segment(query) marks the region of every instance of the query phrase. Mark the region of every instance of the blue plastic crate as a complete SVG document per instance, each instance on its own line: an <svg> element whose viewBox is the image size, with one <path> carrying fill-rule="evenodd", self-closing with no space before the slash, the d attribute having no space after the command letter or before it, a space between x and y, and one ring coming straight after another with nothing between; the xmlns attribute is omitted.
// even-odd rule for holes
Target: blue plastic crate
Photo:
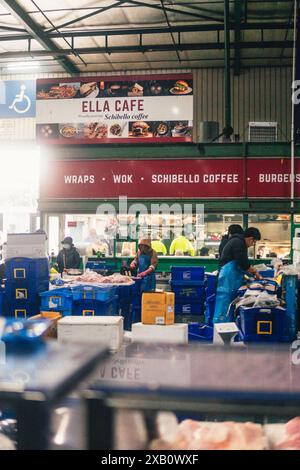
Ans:
<svg viewBox="0 0 300 470"><path fill-rule="evenodd" d="M117 288L116 286L110 286L104 287L84 285L81 285L72 287L73 301L82 300L98 300L104 302L110 301L116 296Z"/></svg>
<svg viewBox="0 0 300 470"><path fill-rule="evenodd" d="M114 271L118 268L117 267L116 263L109 262L109 260L105 259L98 259L100 260L95 260L91 261L91 260L86 263L86 269L89 269L98 271L105 270Z"/></svg>
<svg viewBox="0 0 300 470"><path fill-rule="evenodd" d="M5 292L3 288L1 286L0 289L0 316L4 315L5 311Z"/></svg>
<svg viewBox="0 0 300 470"><path fill-rule="evenodd" d="M97 300L79 300L73 301L72 315L77 316L115 316L119 314L118 307L118 300L117 295L115 298L106 302L101 301Z"/></svg>
<svg viewBox="0 0 300 470"><path fill-rule="evenodd" d="M295 339L298 330L297 326L298 307L297 303L298 277L297 275L283 275L282 280L282 291L284 299L283 300L286 311L285 334L289 337L291 341Z"/></svg>
<svg viewBox="0 0 300 470"><path fill-rule="evenodd" d="M58 307L52 308L41 308L40 306L40 311L43 312L56 312L60 314L64 317L65 316L71 316L72 314L72 308L66 309L68 308L56 308Z"/></svg>
<svg viewBox="0 0 300 470"><path fill-rule="evenodd" d="M243 335L245 342L281 342L286 340L285 332L286 310L280 307L272 308L250 308L242 307L238 309L238 317L237 324Z"/></svg>
<svg viewBox="0 0 300 470"><path fill-rule="evenodd" d="M171 282L171 288L175 295L175 302L182 301L190 300L194 300L199 302L203 302L205 298L205 288L203 282L191 282L187 284L180 282L174 281L176 282Z"/></svg>
<svg viewBox="0 0 300 470"><path fill-rule="evenodd" d="M44 280L49 278L49 263L47 258L30 258L15 257L6 260L5 265L5 275L8 280L25 280L30 281L34 279Z"/></svg>
<svg viewBox="0 0 300 470"><path fill-rule="evenodd" d="M40 313L40 305L39 298L35 301L24 300L8 301L6 299L5 312L6 316L10 317L19 318L28 318L32 316L36 315Z"/></svg>
<svg viewBox="0 0 300 470"><path fill-rule="evenodd" d="M273 269L267 269L269 270L259 271L258 271L261 276L265 278L265 277L270 278L274 278L274 275L275 273Z"/></svg>
<svg viewBox="0 0 300 470"><path fill-rule="evenodd" d="M185 266L181 267L173 266L171 268L171 277L172 281L190 282L193 281L204 281L205 275L205 267L201 266L191 266L193 267Z"/></svg>
<svg viewBox="0 0 300 470"><path fill-rule="evenodd" d="M117 293L120 302L125 302L130 303L133 299L133 285L119 285L117 289Z"/></svg>
<svg viewBox="0 0 300 470"><path fill-rule="evenodd" d="M191 323L189 324L188 325L188 341L190 342L194 341L205 342L211 343L213 340L213 329L212 327L202 323Z"/></svg>
<svg viewBox="0 0 300 470"><path fill-rule="evenodd" d="M60 310L64 309L68 310L72 310L73 296L71 288L57 288L59 289L54 289L50 291L41 293L40 295L41 301L41 310Z"/></svg>
<svg viewBox="0 0 300 470"><path fill-rule="evenodd" d="M215 307L216 299L216 294L211 295L213 296L207 297L205 305L205 320L206 324L212 326L213 324L213 320Z"/></svg>
<svg viewBox="0 0 300 470"><path fill-rule="evenodd" d="M214 274L208 273L206 273L206 293L207 297L208 297L216 293L218 278L218 276Z"/></svg>
<svg viewBox="0 0 300 470"><path fill-rule="evenodd" d="M35 301L39 294L43 292L48 291L49 287L49 281L47 280L42 281L38 280L33 281L21 280L11 281L13 280L7 280L5 283L5 291L6 297L9 301L13 301L21 299L27 299L25 300Z"/></svg>
<svg viewBox="0 0 300 470"><path fill-rule="evenodd" d="M140 307L136 307L132 309L132 323L137 323L141 322L141 309Z"/></svg>
<svg viewBox="0 0 300 470"><path fill-rule="evenodd" d="M204 306L203 302L176 302L175 305L175 315L203 315L204 311Z"/></svg>

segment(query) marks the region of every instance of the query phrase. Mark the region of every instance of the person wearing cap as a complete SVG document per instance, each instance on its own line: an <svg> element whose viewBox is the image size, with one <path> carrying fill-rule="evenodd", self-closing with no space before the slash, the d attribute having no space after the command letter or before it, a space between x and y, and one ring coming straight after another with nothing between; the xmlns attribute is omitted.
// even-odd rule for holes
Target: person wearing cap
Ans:
<svg viewBox="0 0 300 470"><path fill-rule="evenodd" d="M142 279L141 292L145 292L154 291L156 287L155 271L157 267L158 263L158 259L156 251L151 247L151 239L141 239L138 244L138 252L136 256L130 265L131 270L137 269L138 273L138 277Z"/></svg>
<svg viewBox="0 0 300 470"><path fill-rule="evenodd" d="M216 301L214 315L214 323L216 323L232 321L229 310L231 302L236 298L238 289L242 286L245 274L251 275L258 279L262 278L254 267L250 265L247 252L249 248L255 245L255 243L261 239L261 235L258 229L254 227L250 227L242 234L236 233L232 235L224 247L220 260L220 270L216 294Z"/></svg>
<svg viewBox="0 0 300 470"><path fill-rule="evenodd" d="M81 259L79 253L75 247L73 243L73 239L70 237L65 237L62 242L62 248L59 253L57 257L58 270L61 273L69 269L78 269L81 263Z"/></svg>

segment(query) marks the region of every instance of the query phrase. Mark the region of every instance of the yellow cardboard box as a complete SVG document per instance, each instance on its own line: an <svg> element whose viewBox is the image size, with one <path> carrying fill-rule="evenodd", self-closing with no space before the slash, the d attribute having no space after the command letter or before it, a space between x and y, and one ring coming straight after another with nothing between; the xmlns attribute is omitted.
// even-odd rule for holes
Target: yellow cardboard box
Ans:
<svg viewBox="0 0 300 470"><path fill-rule="evenodd" d="M173 292L150 292L148 293L144 293L142 297L142 323L145 324L151 325L155 324L160 325L170 325L174 323L174 312L175 296Z"/></svg>

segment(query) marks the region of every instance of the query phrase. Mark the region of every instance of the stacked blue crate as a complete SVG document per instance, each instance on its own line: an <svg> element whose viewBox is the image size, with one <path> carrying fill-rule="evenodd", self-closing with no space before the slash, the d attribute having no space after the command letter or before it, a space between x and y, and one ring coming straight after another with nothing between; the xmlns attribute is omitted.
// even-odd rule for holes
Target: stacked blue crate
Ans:
<svg viewBox="0 0 300 470"><path fill-rule="evenodd" d="M133 323L137 323L141 322L141 318L142 298L142 292L141 288L142 284L142 279L135 279L135 283L132 287L132 298L131 305L132 307L130 328L129 328L131 331L131 324Z"/></svg>
<svg viewBox="0 0 300 470"><path fill-rule="evenodd" d="M117 286L108 285L104 286L79 285L72 288L73 301L72 308L72 315L79 316L114 316L119 314L118 305L118 297L117 293L118 289Z"/></svg>
<svg viewBox="0 0 300 470"><path fill-rule="evenodd" d="M298 328L298 317L297 319L298 311L297 301L298 291L298 275L286 275L284 274L282 278L282 300L286 310L285 330L285 334L291 341L295 339L297 334Z"/></svg>
<svg viewBox="0 0 300 470"><path fill-rule="evenodd" d="M120 285L118 288L118 308L121 315L123 316L124 320L124 329L127 330L131 330L132 317L132 313L133 291L134 293L133 285Z"/></svg>
<svg viewBox="0 0 300 470"><path fill-rule="evenodd" d="M240 307L238 310L237 324L240 330L242 338L244 342L289 342L290 338L286 334L285 326L286 324L286 309L279 307Z"/></svg>
<svg viewBox="0 0 300 470"><path fill-rule="evenodd" d="M40 310L40 302L39 293L49 290L49 264L47 258L29 258L17 257L6 260L5 267L6 278L5 287L5 309L6 315L11 316L25 318L38 314Z"/></svg>
<svg viewBox="0 0 300 470"><path fill-rule="evenodd" d="M64 316L70 315L81 316L100 316L98 315L106 316L117 315L119 314L118 305L117 286L108 286L102 287L86 285L79 285L71 287L54 289L48 292L41 293L41 309L44 311L58 311Z"/></svg>
<svg viewBox="0 0 300 470"><path fill-rule="evenodd" d="M116 296L106 301L97 300L93 299L89 299L73 300L72 311L72 315L77 316L115 316L119 314L118 309L118 297Z"/></svg>
<svg viewBox="0 0 300 470"><path fill-rule="evenodd" d="M200 316L204 314L205 288L205 268L200 266L198 267L177 267L171 266L171 288L175 295L175 316L177 317L189 315L199 317L200 322Z"/></svg>
<svg viewBox="0 0 300 470"><path fill-rule="evenodd" d="M71 288L67 287L63 287L61 288L53 289L50 291L40 293L41 303L41 311L58 311L63 316L73 315L72 314L73 296Z"/></svg>
<svg viewBox="0 0 300 470"><path fill-rule="evenodd" d="M3 316L4 314L4 309L5 293L4 288L0 286L0 316Z"/></svg>

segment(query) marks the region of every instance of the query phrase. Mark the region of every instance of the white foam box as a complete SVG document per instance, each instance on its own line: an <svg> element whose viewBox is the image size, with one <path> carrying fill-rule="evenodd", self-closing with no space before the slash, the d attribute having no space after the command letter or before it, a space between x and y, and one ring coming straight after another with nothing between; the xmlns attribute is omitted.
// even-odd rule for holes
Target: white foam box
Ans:
<svg viewBox="0 0 300 470"><path fill-rule="evenodd" d="M116 351L121 347L123 340L123 317L119 316L95 316L91 317L77 316L66 316L57 323L58 341L63 342L69 342L94 343L98 342L102 344L106 344L112 351Z"/></svg>
<svg viewBox="0 0 300 470"><path fill-rule="evenodd" d="M293 240L293 250L300 250L300 237L294 237Z"/></svg>
<svg viewBox="0 0 300 470"><path fill-rule="evenodd" d="M42 258L47 256L46 243L46 235L38 233L28 233L26 234L8 234L7 239L6 258L20 257L37 258Z"/></svg>
<svg viewBox="0 0 300 470"><path fill-rule="evenodd" d="M176 344L188 344L188 324L184 323L177 323L170 325L147 325L140 323L133 323L132 326L132 341L135 342L175 343Z"/></svg>
<svg viewBox="0 0 300 470"><path fill-rule="evenodd" d="M293 253L293 263L299 263L300 261L300 252L298 250L294 250Z"/></svg>

